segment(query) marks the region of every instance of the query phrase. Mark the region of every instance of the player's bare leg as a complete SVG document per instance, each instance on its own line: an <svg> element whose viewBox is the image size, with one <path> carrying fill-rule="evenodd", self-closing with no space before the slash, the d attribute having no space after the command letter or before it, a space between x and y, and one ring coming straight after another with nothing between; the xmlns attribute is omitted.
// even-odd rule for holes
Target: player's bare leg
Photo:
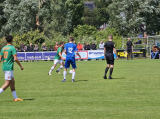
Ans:
<svg viewBox="0 0 160 119"><path fill-rule="evenodd" d="M48 74L49 75L51 75L51 73L54 69L56 66L56 64L54 64L51 68Z"/></svg>
<svg viewBox="0 0 160 119"><path fill-rule="evenodd" d="M5 81L4 85L0 88L0 94L9 87L10 83L10 81L9 80L5 80Z"/></svg>
<svg viewBox="0 0 160 119"><path fill-rule="evenodd" d="M105 73L103 78L106 79L107 79L106 75L108 71L109 67L110 69L110 64L107 64L107 66L105 70Z"/></svg>
<svg viewBox="0 0 160 119"><path fill-rule="evenodd" d="M72 82L76 82L74 81L75 75L75 69L73 67L72 72Z"/></svg>
<svg viewBox="0 0 160 119"><path fill-rule="evenodd" d="M61 62L61 65L58 70L55 71L59 74L60 74L60 70L64 67L64 62Z"/></svg>
<svg viewBox="0 0 160 119"><path fill-rule="evenodd" d="M23 99L18 98L15 90L15 81L13 77L12 76L12 80L10 80L10 87L12 94L14 98L14 101L23 101Z"/></svg>
<svg viewBox="0 0 160 119"><path fill-rule="evenodd" d="M64 73L63 71L64 80L63 78L62 82L66 82L66 80L67 68L64 68Z"/></svg>
<svg viewBox="0 0 160 119"><path fill-rule="evenodd" d="M112 76L114 65L110 65L110 72L109 79L113 79Z"/></svg>

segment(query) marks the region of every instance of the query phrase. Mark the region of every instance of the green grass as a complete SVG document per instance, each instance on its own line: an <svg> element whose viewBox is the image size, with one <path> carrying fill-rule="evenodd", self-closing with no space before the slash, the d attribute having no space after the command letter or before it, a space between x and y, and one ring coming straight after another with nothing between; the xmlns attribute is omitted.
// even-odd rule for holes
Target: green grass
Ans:
<svg viewBox="0 0 160 119"><path fill-rule="evenodd" d="M15 68L14 74L16 83L16 90L18 97L25 99L23 102L13 102L13 98L11 92L9 88L4 92L0 96L0 119L159 119L160 117L160 70L159 60L146 60L135 60L131 61L121 60L115 61L115 65L113 73L113 80L104 80L103 78L104 70L106 66L106 61L78 61L75 80L77 82L73 83L71 81L71 74L67 74L67 82L61 82L63 79L62 70L60 75L55 72L57 70L52 71L52 76L47 75L49 70L53 63L54 62L30 62L22 63L25 69L22 72L16 63ZM4 82L4 75L2 71L0 71L0 87ZM0 67L1 68L3 67L1 62Z"/></svg>

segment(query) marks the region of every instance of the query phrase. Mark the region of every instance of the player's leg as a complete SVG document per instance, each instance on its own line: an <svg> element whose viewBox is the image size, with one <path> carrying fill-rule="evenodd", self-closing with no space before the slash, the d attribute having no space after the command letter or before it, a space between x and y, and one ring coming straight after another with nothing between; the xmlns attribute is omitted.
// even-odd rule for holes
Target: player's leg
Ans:
<svg viewBox="0 0 160 119"><path fill-rule="evenodd" d="M10 84L10 81L9 80L5 80L5 81L4 85L0 88L0 94L8 88Z"/></svg>
<svg viewBox="0 0 160 119"><path fill-rule="evenodd" d="M64 79L61 81L64 82L66 81L67 68L71 67L70 66L70 59L68 58L66 58L64 71L63 73Z"/></svg>
<svg viewBox="0 0 160 119"><path fill-rule="evenodd" d="M114 66L114 63L110 64L110 72L109 79L112 79L112 75ZM112 62L113 62L113 61L112 60Z"/></svg>
<svg viewBox="0 0 160 119"><path fill-rule="evenodd" d="M114 56L110 56L110 72L109 79L112 79L112 75L114 66Z"/></svg>
<svg viewBox="0 0 160 119"><path fill-rule="evenodd" d="M51 75L51 73L54 69L56 66L58 62L58 60L54 60L54 64L51 68L48 74L49 75Z"/></svg>
<svg viewBox="0 0 160 119"><path fill-rule="evenodd" d="M72 64L72 72L73 70L72 75L72 82L76 82L74 80L75 76L75 72L76 74L75 70L77 67L76 68L76 63L75 59L72 59L71 66Z"/></svg>
<svg viewBox="0 0 160 119"><path fill-rule="evenodd" d="M64 67L64 63L61 59L60 63L61 65L58 70L55 71L60 74L60 70Z"/></svg>
<svg viewBox="0 0 160 119"><path fill-rule="evenodd" d="M18 98L15 90L15 82L14 77L10 77L13 79L10 81L10 87L12 94L14 98L14 101L23 101L23 99Z"/></svg>
<svg viewBox="0 0 160 119"><path fill-rule="evenodd" d="M4 71L5 77L5 81L4 85L0 88L0 94L9 87L11 78L11 73L7 71Z"/></svg>
<svg viewBox="0 0 160 119"><path fill-rule="evenodd" d="M107 75L108 70L110 67L110 59L109 61L108 56L106 56L107 68L106 66L105 72L103 78L106 79L107 79L106 75Z"/></svg>

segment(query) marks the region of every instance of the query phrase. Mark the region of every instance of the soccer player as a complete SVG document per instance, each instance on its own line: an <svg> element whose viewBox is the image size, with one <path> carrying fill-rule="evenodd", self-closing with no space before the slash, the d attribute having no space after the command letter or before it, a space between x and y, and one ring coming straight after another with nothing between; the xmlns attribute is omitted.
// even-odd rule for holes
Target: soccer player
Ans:
<svg viewBox="0 0 160 119"><path fill-rule="evenodd" d="M131 54L131 61L132 59L133 46L132 41L131 43L130 38L128 38L128 40L126 44L127 57L127 59L128 61Z"/></svg>
<svg viewBox="0 0 160 119"><path fill-rule="evenodd" d="M116 51L114 42L112 42L113 36L111 35L109 35L108 39L110 40L106 42L104 46L104 55L107 62L107 66L105 70L105 73L103 78L106 79L107 79L106 75L108 71L109 67L110 68L110 72L109 79L112 79L112 75L114 64L114 59L113 50L116 55L118 60L118 56Z"/></svg>
<svg viewBox="0 0 160 119"><path fill-rule="evenodd" d="M62 56L62 51L64 46L64 42L60 42L60 46L57 50L57 53L54 59L54 64L51 68L48 74L49 75L51 75L51 73L57 65L58 63L61 64L60 68L57 70L55 71L60 74L60 70L64 67L64 61L63 63L64 58Z"/></svg>
<svg viewBox="0 0 160 119"><path fill-rule="evenodd" d="M12 42L13 36L9 35L6 38L7 43L8 44L1 49L0 57L0 61L1 61L3 57L3 67L2 69L5 75L5 83L0 89L0 94L10 86L10 88L12 92L14 99L14 101L23 101L23 99L18 98L15 90L15 82L13 72L14 59L15 61L20 67L22 71L24 69L20 63L17 57L16 49L15 49L13 45L12 47Z"/></svg>
<svg viewBox="0 0 160 119"><path fill-rule="evenodd" d="M65 82L66 80L67 67L68 68L70 68L70 63L72 66L72 72L73 70L72 75L72 82L74 82L75 72L76 65L75 56L75 51L77 55L81 58L81 57L78 52L77 47L73 42L74 41L74 37L71 36L69 39L69 44L68 42L65 46L65 51L67 55L66 56L65 66L63 74L64 78L62 82Z"/></svg>

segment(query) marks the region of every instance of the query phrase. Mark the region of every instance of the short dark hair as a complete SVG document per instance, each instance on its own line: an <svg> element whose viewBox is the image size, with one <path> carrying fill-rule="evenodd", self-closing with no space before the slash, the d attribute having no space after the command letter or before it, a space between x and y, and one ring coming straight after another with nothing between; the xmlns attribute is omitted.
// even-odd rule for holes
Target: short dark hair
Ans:
<svg viewBox="0 0 160 119"><path fill-rule="evenodd" d="M155 49L156 47L159 51L159 47L158 46L154 46Z"/></svg>
<svg viewBox="0 0 160 119"><path fill-rule="evenodd" d="M74 41L74 37L72 35L71 37L70 35L69 40L73 42Z"/></svg>
<svg viewBox="0 0 160 119"><path fill-rule="evenodd" d="M109 35L109 39L113 39L113 36L111 35Z"/></svg>
<svg viewBox="0 0 160 119"><path fill-rule="evenodd" d="M8 35L7 37L6 35L6 40L8 43L12 42L13 38L13 36L12 35Z"/></svg>
<svg viewBox="0 0 160 119"><path fill-rule="evenodd" d="M60 42L60 45L64 44L64 42Z"/></svg>

